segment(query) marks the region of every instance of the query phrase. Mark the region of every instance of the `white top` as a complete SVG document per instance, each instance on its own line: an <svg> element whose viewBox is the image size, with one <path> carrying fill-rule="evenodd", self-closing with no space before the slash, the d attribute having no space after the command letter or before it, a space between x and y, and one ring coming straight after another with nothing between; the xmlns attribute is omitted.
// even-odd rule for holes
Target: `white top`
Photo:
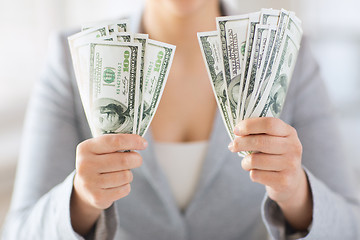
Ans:
<svg viewBox="0 0 360 240"><path fill-rule="evenodd" d="M154 144L155 153L159 164L166 176L177 204L180 210L185 210L194 195L199 179L208 145L208 141L200 141L202 142L178 143L160 143L158 142Z"/></svg>

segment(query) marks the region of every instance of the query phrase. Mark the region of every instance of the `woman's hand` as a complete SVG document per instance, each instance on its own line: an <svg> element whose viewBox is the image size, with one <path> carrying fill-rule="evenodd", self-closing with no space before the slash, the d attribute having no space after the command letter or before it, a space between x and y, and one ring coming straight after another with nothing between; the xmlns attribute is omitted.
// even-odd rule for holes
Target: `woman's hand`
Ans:
<svg viewBox="0 0 360 240"><path fill-rule="evenodd" d="M74 186L71 198L71 204L70 208L71 214L71 220L74 230L82 235L86 235L97 220L102 210L106 209L111 206L113 202L126 196L131 192L130 184L133 180L133 176L130 170L141 166L142 162L142 157L137 152L117 152L128 150L142 150L146 148L147 144L146 140L138 135L122 134L110 134L87 140L79 144L77 148L76 161L76 172L74 180Z"/></svg>
<svg viewBox="0 0 360 240"><path fill-rule="evenodd" d="M265 185L269 197L279 205L283 212L285 217L294 229L301 230L307 229L311 222L312 218L312 197L306 175L301 165L302 153L302 146L298 137L295 129L281 120L276 118L255 118L242 121L237 125L234 131L236 137L234 141L229 145L229 149L233 152L248 151L254 152L246 156L242 161L242 168L250 172L250 177L252 181Z"/></svg>

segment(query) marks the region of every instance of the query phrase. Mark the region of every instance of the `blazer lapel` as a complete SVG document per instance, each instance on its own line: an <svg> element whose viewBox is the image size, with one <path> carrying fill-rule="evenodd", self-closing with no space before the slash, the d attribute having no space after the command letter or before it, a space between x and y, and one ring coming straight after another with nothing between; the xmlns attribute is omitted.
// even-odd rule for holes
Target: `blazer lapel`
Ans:
<svg viewBox="0 0 360 240"><path fill-rule="evenodd" d="M211 182L216 176L226 159L229 159L228 154L231 154L227 147L231 140L227 134L220 115L219 111L217 110L210 139L209 145L200 177L197 189L194 196L184 214L188 215L196 206L200 202L203 193L209 186ZM164 173L156 161L156 156L153 147L153 139L150 129L145 137L149 144L148 148L141 152L143 159L143 165L141 168L142 172L158 195L163 202L165 206L173 216L173 217L182 222L183 215L180 212L178 208L167 179Z"/></svg>
<svg viewBox="0 0 360 240"><path fill-rule="evenodd" d="M189 215L196 207L197 204L201 203L202 195L209 186L218 173L225 161L230 158L227 156L231 153L227 147L231 140L227 133L220 114L218 109L216 115L214 122L209 144L201 175L198 184L196 192L186 211L185 215Z"/></svg>
<svg viewBox="0 0 360 240"><path fill-rule="evenodd" d="M140 168L141 171L163 203L163 206L167 209L169 214L173 220L173 221L178 222L178 226L181 226L185 231L185 226L180 212L178 208L169 184L167 179L164 173L158 163L156 159L156 155L153 146L154 141L152 136L150 128L144 137L149 143L147 149L141 152L143 159L143 164Z"/></svg>

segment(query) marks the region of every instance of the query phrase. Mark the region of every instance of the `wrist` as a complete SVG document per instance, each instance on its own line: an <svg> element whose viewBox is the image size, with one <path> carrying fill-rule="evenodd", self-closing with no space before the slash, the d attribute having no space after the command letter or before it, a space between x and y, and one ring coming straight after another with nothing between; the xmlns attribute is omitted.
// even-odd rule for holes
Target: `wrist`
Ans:
<svg viewBox="0 0 360 240"><path fill-rule="evenodd" d="M285 201L281 202L277 202L283 213L285 218L292 227L297 230L305 230L308 228L312 221L313 204L312 195L310 187L305 171L302 168L301 176L299 184L296 188L295 192L291 196L290 198Z"/></svg>
<svg viewBox="0 0 360 240"><path fill-rule="evenodd" d="M102 211L101 209L98 209L92 206L88 203L82 199L80 195L74 185L70 200L70 213L72 228L73 226L74 231L83 236L85 236L92 228L94 226Z"/></svg>

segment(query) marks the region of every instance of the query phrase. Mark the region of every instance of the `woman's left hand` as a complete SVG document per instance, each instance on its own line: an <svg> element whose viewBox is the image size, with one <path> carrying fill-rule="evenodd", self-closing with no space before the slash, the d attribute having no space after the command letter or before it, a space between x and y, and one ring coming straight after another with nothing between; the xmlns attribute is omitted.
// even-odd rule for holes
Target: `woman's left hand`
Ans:
<svg viewBox="0 0 360 240"><path fill-rule="evenodd" d="M229 147L232 152L249 151L253 152L242 159L242 168L250 172L250 177L252 181L265 185L268 196L278 204L282 210L286 218L293 228L300 230L304 230L310 225L312 216L312 196L307 178L301 164L302 154L302 146L295 129L281 120L276 118L254 118L241 121L235 128L234 132L236 137Z"/></svg>

